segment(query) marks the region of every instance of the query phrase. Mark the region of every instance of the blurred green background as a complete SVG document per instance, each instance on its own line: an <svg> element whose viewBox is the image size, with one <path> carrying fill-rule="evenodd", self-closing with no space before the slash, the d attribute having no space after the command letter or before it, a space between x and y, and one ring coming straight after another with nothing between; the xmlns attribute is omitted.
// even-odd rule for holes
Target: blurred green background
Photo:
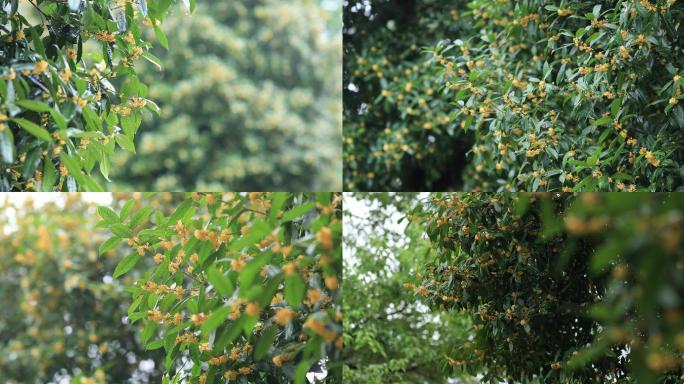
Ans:
<svg viewBox="0 0 684 384"><path fill-rule="evenodd" d="M106 230L97 228L97 206L101 204L117 208L129 199L135 200L135 210L149 205L162 210L172 209L183 194L162 193L145 199L141 193L71 193L2 193L0 197L0 301L3 305L0 314L0 383L56 383L95 384L131 382L138 383L160 383L163 351L146 351L140 340L139 324L131 325L126 314L131 295L124 290L146 269L146 263L140 263L130 276L113 280L112 274L118 262L125 254L123 247L101 254L97 249L110 235Z"/></svg>
<svg viewBox="0 0 684 384"><path fill-rule="evenodd" d="M199 2L193 15L185 15L181 6L160 25L169 40L169 50L158 45L154 54L162 60L162 70L143 60L139 61L142 82L149 84L150 98L161 107L161 116L146 115L136 139L137 154L119 153L113 162L110 190L194 191L199 190L341 190L341 107L342 26L341 0L208 0Z"/></svg>

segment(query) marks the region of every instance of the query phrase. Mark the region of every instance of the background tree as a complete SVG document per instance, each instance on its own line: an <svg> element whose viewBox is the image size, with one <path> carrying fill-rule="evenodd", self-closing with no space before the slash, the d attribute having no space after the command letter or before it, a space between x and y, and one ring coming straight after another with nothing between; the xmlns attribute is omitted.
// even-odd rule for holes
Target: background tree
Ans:
<svg viewBox="0 0 684 384"><path fill-rule="evenodd" d="M346 288L344 294L345 322L344 381L352 383L446 383L449 377L461 377L463 382L471 382L466 375L450 375L445 357L454 345L466 343L473 332L468 316L460 313L432 313L423 305L416 302L411 291L403 288L433 257L430 243L421 224L413 223L409 225L398 223L404 212L413 210L422 200L415 194L356 194L345 196L345 228L354 228L345 232L345 262L344 275Z"/></svg>
<svg viewBox="0 0 684 384"><path fill-rule="evenodd" d="M113 236L102 244L103 249L116 249L123 240L133 249L129 255L120 260L114 272L114 277L124 276L141 260L152 261L156 264L126 289L133 295L128 311L131 321L145 323L141 338L149 350L164 349L166 380L206 383L233 381L246 382L256 381L303 383L308 375L323 376L326 382L337 383L341 381L339 358L342 348L341 308L339 304L341 256L341 196L330 193L304 194L278 193L221 194L215 193L205 194L193 193L167 215L148 206L134 213L131 203L126 203L118 213L106 207L100 207L101 224L111 229Z"/></svg>
<svg viewBox="0 0 684 384"><path fill-rule="evenodd" d="M111 167L110 158L117 146L135 153L133 141L145 110L157 111L156 105L147 98L147 87L140 82L132 64L140 58L158 62L148 51L152 44L142 35L145 29L154 29L158 39L166 46L166 39L158 24L163 20L172 4L172 0L155 1L148 4L146 0L115 2L104 0L84 1L80 0L58 1L44 0L30 1L19 6L19 0L1 0L0 20L0 191L53 191L102 190L91 174L97 164L102 176L107 180ZM194 8L196 0L186 0L186 7Z"/></svg>
<svg viewBox="0 0 684 384"><path fill-rule="evenodd" d="M146 66L140 78L150 83L150 95L161 107L161 119L145 118L143 131L137 140L138 154L119 153L116 158L115 176L121 187L148 190L341 190L340 74L341 52L339 1L277 0L234 0L202 3L190 19L178 14L167 19L162 27L172 43L168 51L161 49L155 52L162 60L163 73L151 65Z"/></svg>
<svg viewBox="0 0 684 384"><path fill-rule="evenodd" d="M113 280L111 275L122 254L115 250L100 253L97 248L107 237L107 231L96 228L96 203L84 201L78 193L55 198L53 202L42 205L32 203L30 199L23 204L4 198L0 218L0 297L4 307L0 315L0 380L4 383L34 383L57 382L65 378L73 378L73 383L140 382L159 382L161 378L160 366L163 360L159 351L146 351L139 338L139 330L126 319L129 294L124 291L125 285L132 282L138 271L132 271L128 281ZM145 200L139 195L118 196L134 202L134 209L150 204L161 208L170 203L170 195Z"/></svg>
<svg viewBox="0 0 684 384"><path fill-rule="evenodd" d="M448 361L456 372L483 372L488 380L523 382L651 382L674 383L684 379L684 279L684 255L682 251L684 200L676 194L517 194L474 194L435 194L430 203L410 214L413 219L427 224L429 236L436 250L436 258L410 288L435 310L449 309L471 314L476 334L471 343L453 345Z"/></svg>

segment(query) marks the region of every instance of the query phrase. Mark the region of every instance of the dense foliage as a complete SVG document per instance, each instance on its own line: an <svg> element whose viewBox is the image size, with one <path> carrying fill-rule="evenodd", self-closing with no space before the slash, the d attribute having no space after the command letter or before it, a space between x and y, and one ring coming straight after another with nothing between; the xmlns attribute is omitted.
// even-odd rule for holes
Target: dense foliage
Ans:
<svg viewBox="0 0 684 384"><path fill-rule="evenodd" d="M154 1L147 4L147 0L125 1L96 0L92 1L72 0L65 1L39 0L20 4L19 0L3 0L0 20L0 191L51 191L102 190L101 185L90 175L97 164L103 177L107 179L111 168L111 157L117 146L135 153L133 141L145 110L158 111L156 105L147 98L147 87L139 81L132 65L141 58L154 62L159 61L148 52L151 44L144 36L144 29L154 29L159 40L166 45L166 38L158 25L170 9L173 0ZM194 0L186 0L187 7L194 8Z"/></svg>
<svg viewBox="0 0 684 384"><path fill-rule="evenodd" d="M441 85L434 66L430 66L422 49L447 36L456 36L464 30L457 16L458 4L436 0L418 1L372 1L370 13L364 1L345 1L344 12L344 170L344 190L436 190L460 184L459 173L464 164L467 147L462 134L450 118L450 96L440 93Z"/></svg>
<svg viewBox="0 0 684 384"><path fill-rule="evenodd" d="M132 252L118 263L113 277L125 275L142 260L153 261L155 266L128 288L133 300L128 309L130 321L143 323L142 340L150 350L163 349L165 354L165 382L213 383L230 381L283 383L288 382L304 383L307 373L325 377L325 382L339 383L341 379L339 359L342 348L342 313L338 298L341 282L341 196L330 193L296 194L279 192L239 194L192 193L168 215L149 206L133 212L132 203L124 205L118 214L104 206L100 208L101 225L108 227L114 235L102 244L102 250L115 249L125 240Z"/></svg>
<svg viewBox="0 0 684 384"><path fill-rule="evenodd" d="M343 355L345 383L446 383L450 373L443 369L448 366L444 358L451 350L452 346L466 342L471 332L471 322L466 314L442 312L438 314L430 313L425 306L416 304L413 293L403 288L404 284L431 259L430 244L424 233L424 228L416 222L406 227L397 223L402 211L411 209L419 202L414 194L357 194L352 196L345 196L345 227L353 230L346 229L344 239L345 255L344 274L345 286L354 289L345 289L343 298L345 318L344 325L345 350ZM462 379L464 383L472 382Z"/></svg>
<svg viewBox="0 0 684 384"><path fill-rule="evenodd" d="M684 4L675 1L621 0L601 2L516 1L482 0L454 3L429 0L400 1L376 0L365 6L362 1L348 1L345 10L345 186L350 189L370 190L460 188L467 190L588 191L676 190L682 186L684 157L683 61L682 40Z"/></svg>
<svg viewBox="0 0 684 384"><path fill-rule="evenodd" d="M0 317L0 383L35 383L58 382L65 378L72 378L74 384L123 383L130 379L140 382L159 382L161 375L159 367L162 360L159 352L146 351L138 336L139 331L124 321L129 295L124 291L125 283L112 280L111 274L122 254L113 250L98 254L99 244L106 239L106 231L95 228L96 204L84 202L78 194L56 197L54 202L43 205L34 204L30 200L23 204L8 200L0 208L0 301L3 305ZM137 207L144 203L139 200Z"/></svg>
<svg viewBox="0 0 684 384"><path fill-rule="evenodd" d="M113 177L122 187L143 190L215 191L220 190L341 190L341 46L339 1L279 0L232 0L201 3L190 19L179 15L166 18L162 27L172 42L168 50L154 51L162 60L163 73L149 64L141 70L141 80L150 84L150 96L161 107L161 117L144 119L142 133L136 138L138 153L133 155L122 152L115 157Z"/></svg>
<svg viewBox="0 0 684 384"><path fill-rule="evenodd" d="M505 379L517 382L646 382L674 383L684 379L684 255L683 239L684 199L675 194L520 194L468 194L436 194L428 205L416 210L410 217L428 225L428 234L437 252L437 257L409 287L435 310L451 309L471 314L476 334L472 342L455 345L447 357L455 372L484 372L487 379L498 381Z"/></svg>

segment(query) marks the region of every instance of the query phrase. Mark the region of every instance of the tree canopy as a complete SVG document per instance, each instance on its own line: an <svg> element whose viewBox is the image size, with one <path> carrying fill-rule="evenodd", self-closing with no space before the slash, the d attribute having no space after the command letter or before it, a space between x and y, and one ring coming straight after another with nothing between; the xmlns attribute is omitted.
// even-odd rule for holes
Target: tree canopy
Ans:
<svg viewBox="0 0 684 384"><path fill-rule="evenodd" d="M684 379L684 278L684 255L682 251L684 200L677 194L435 194L430 201L409 213L411 219L425 223L436 256L407 286L435 311L451 310L470 314L476 334L471 342L453 345L447 359L454 372L482 373L487 380L523 382L653 382L674 383Z"/></svg>
<svg viewBox="0 0 684 384"><path fill-rule="evenodd" d="M376 0L345 2L344 83L345 187L351 190L441 190L454 189L470 191L673 191L682 187L684 108L681 35L684 6L676 1L628 1L588 2L474 0L465 2Z"/></svg>
<svg viewBox="0 0 684 384"><path fill-rule="evenodd" d="M445 357L454 345L466 343L471 332L471 322L467 315L459 313L431 313L426 306L416 302L412 292L404 288L433 256L424 228L418 223L407 225L397 223L403 212L412 210L421 200L414 194L363 194L345 195L345 265L344 270L345 288L343 300L345 311L344 381L351 383L446 383L449 376L444 370L448 366ZM475 382L464 375L455 375L451 377L461 377L464 383Z"/></svg>
<svg viewBox="0 0 684 384"><path fill-rule="evenodd" d="M141 132L136 139L137 154L119 152L114 158L112 175L117 187L136 190L171 190L190 191L341 190L341 46L339 1L279 0L233 0L201 3L190 18L178 13L167 18L161 27L171 42L168 50L160 48L153 51L161 60L163 72L152 65L141 66L140 79L149 85L149 96L161 107L161 117L151 115L144 119Z"/></svg>

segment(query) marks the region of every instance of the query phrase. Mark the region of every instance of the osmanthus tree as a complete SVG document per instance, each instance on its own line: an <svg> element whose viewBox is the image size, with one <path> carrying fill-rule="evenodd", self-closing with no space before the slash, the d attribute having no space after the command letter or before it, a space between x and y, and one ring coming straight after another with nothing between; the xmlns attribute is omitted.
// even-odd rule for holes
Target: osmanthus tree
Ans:
<svg viewBox="0 0 684 384"><path fill-rule="evenodd" d="M417 295L435 310L465 311L471 315L476 333L473 341L453 346L447 359L454 371L484 372L487 380L523 382L650 382L675 383L684 379L684 253L683 240L684 200L677 194L471 194L436 194L430 202L411 214L411 218L428 226L428 234L437 253L436 258L410 286Z"/></svg>
<svg viewBox="0 0 684 384"><path fill-rule="evenodd" d="M415 301L412 293L404 287L433 257L423 224L415 222L409 225L397 223L403 212L411 210L423 201L415 194L359 193L345 196L344 276L345 286L355 289L345 289L343 300L345 317L344 322L345 349L343 355L345 383L447 383L449 378L459 378L462 383L478 382L475 377L465 374L453 374L445 358L453 346L467 342L474 332L468 315L454 312L433 313Z"/></svg>
<svg viewBox="0 0 684 384"><path fill-rule="evenodd" d="M346 105L345 181L350 188L369 190L411 185L416 182L401 173L400 160L422 164L437 171L424 177L423 190L442 177L462 178L464 190L499 191L671 191L682 187L684 109L681 102L684 83L681 70L684 55L681 44L683 5L675 0L588 2L474 0L460 3L461 9L454 10L456 32L443 27L447 13L411 12L402 16L414 24L400 24L396 15L391 18L398 25L411 25L431 57L413 64L410 46L399 44L380 45L377 39L392 33L391 24L372 23L395 11L385 10L386 1L367 1L374 13L367 38L350 38L345 72L360 89L362 108ZM467 149L466 167L449 168L451 157L460 154L464 145ZM421 153L444 142L454 148L426 155ZM416 76L431 92L417 96ZM434 6L434 1L413 1L417 10ZM408 103L400 114L395 107L397 103ZM363 32L368 24L362 17L358 27ZM382 111L396 111L394 115L383 116ZM348 28L354 31L355 18ZM429 18L420 25L417 21Z"/></svg>
<svg viewBox="0 0 684 384"><path fill-rule="evenodd" d="M131 380L138 382L160 382L163 357L159 351L146 351L139 338L140 328L125 321L129 295L123 289L139 272L133 271L129 282L113 280L111 274L123 254L115 250L100 253L97 248L107 237L107 231L96 228L96 203L85 202L77 193L55 198L54 202L43 204L2 199L0 210L0 302L4 303L0 317L0 383L31 383L64 382L88 384L112 382L121 383ZM154 199L160 207L165 204L163 199Z"/></svg>
<svg viewBox="0 0 684 384"><path fill-rule="evenodd" d="M167 51L159 47L153 51L162 61L163 73L147 62L139 71L141 81L150 84L149 95L161 108L161 116L147 115L136 141L137 154L121 151L114 155L112 177L117 188L148 191L152 190L209 191L231 190L250 191L280 190L295 191L342 190L341 95L341 0L232 0L203 2L190 18L177 14L169 16L161 26L172 43Z"/></svg>
<svg viewBox="0 0 684 384"><path fill-rule="evenodd" d="M169 11L173 0L152 1L148 4L146 0L124 1L96 0L29 0L20 4L20 0L2 0L0 16L0 191L56 191L99 190L103 189L91 174L97 169L107 180L111 166L110 158L117 146L135 153L134 137L145 111L159 112L157 106L146 98L148 88L138 80L133 63L141 58L158 63L158 59L148 52L152 44L145 38L144 29L153 29L162 45L169 44L159 25ZM195 0L183 0L187 8L194 8Z"/></svg>
<svg viewBox="0 0 684 384"><path fill-rule="evenodd" d="M342 350L342 312L338 297L341 292L341 195L329 193L251 193L247 194L191 193L169 216L149 206L134 212L130 203L123 206L119 213L104 207L100 207L101 225L109 228L114 236L102 244L104 250L117 248L124 240L133 251L120 260L114 272L115 277L123 276L142 260L156 264L126 289L133 297L127 313L131 321L145 323L141 339L149 350L163 349L165 357L163 382L213 383L218 382L305 382L307 376L325 377L324 382L336 383L341 381L339 357Z"/></svg>
<svg viewBox="0 0 684 384"><path fill-rule="evenodd" d="M344 99L344 190L376 191L399 190L444 190L461 185L460 174L465 164L465 155L470 141L451 117L453 108L448 95L442 93L443 86L438 74L440 67L429 62L430 55L424 52L425 48L448 36L457 36L466 32L471 26L459 15L464 3L435 0L383 0L375 1L352 0L344 2Z"/></svg>

